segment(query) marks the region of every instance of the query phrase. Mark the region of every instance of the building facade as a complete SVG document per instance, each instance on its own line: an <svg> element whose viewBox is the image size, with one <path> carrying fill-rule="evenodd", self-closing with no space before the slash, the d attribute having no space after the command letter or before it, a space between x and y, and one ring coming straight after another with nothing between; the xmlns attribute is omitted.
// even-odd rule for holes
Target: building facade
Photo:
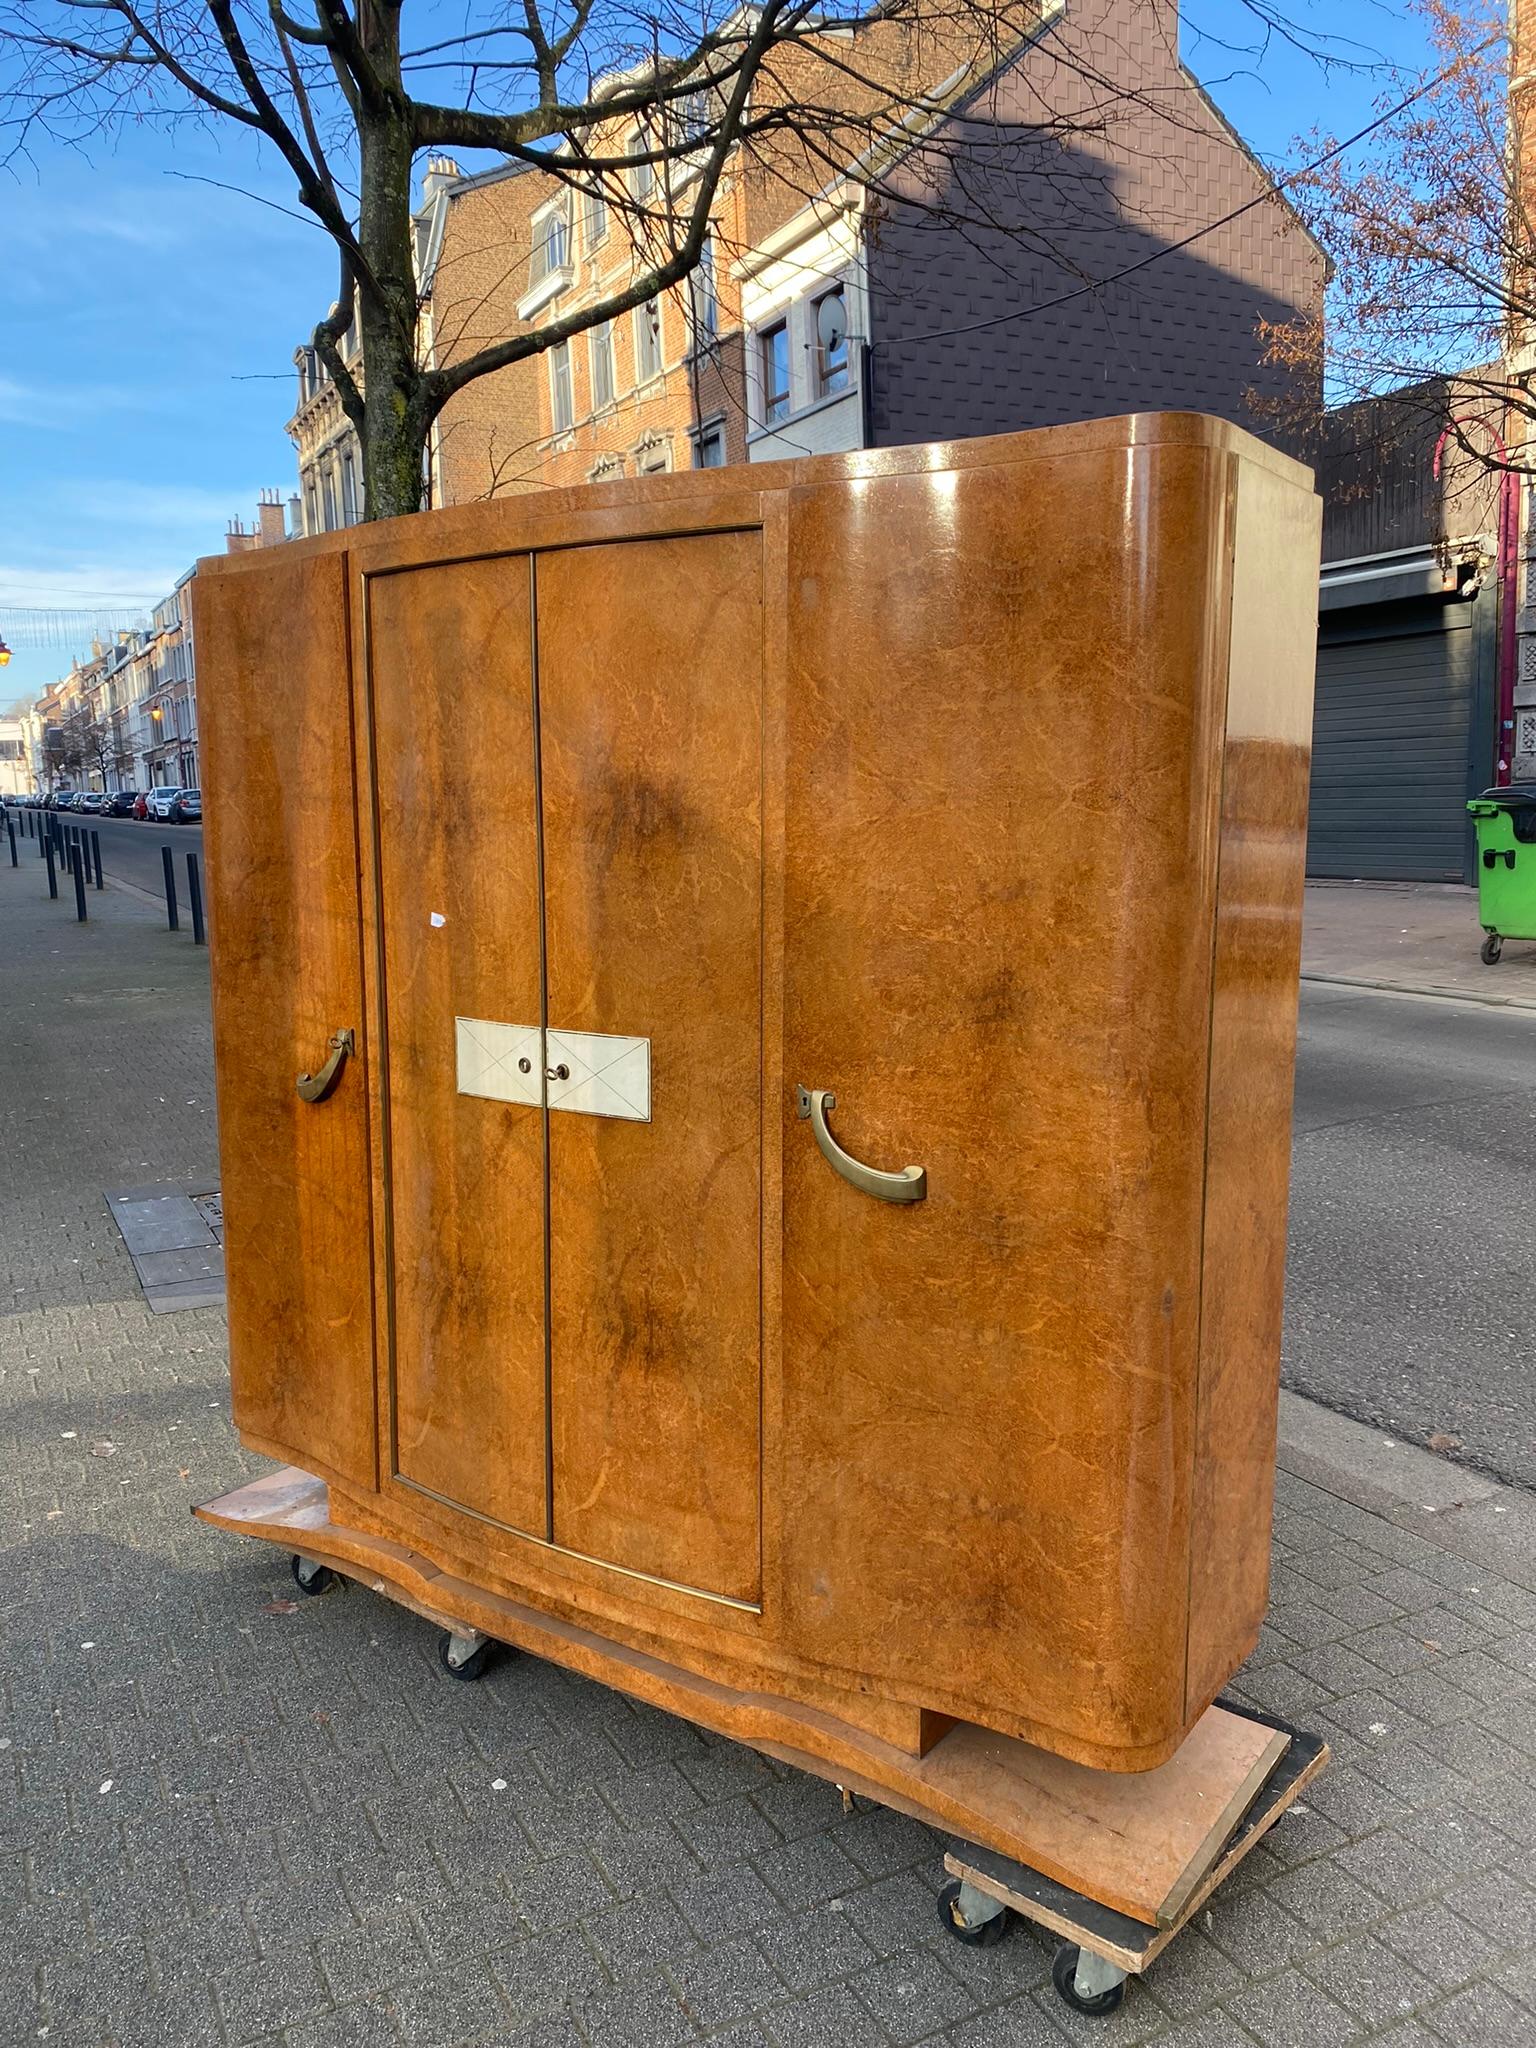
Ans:
<svg viewBox="0 0 1536 2048"><path fill-rule="evenodd" d="M860 147L842 177L752 144L735 151L715 198L705 255L694 278L654 302L467 386L443 411L432 448L433 500L448 503L647 471L965 437L1147 409L1196 409L1230 419L1299 453L1295 416L1321 410L1320 391L1295 392L1299 371L1269 360L1262 326L1320 314L1327 262L1321 250L1178 58L1176 9L1133 0L1065 0L988 72L951 69L954 50L915 48L895 16L860 27L847 64L873 89L883 78L926 110L887 134L855 108L847 133ZM438 161L420 211L426 346L441 364L609 297L636 273L648 165L608 196L522 165L461 179ZM927 62L927 94L912 95L913 66Z"/></svg>

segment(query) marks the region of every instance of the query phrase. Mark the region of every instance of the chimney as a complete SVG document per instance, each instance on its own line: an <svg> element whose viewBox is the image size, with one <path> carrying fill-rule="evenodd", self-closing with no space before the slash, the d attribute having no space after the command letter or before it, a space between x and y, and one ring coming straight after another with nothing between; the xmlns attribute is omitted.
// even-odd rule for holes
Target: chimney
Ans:
<svg viewBox="0 0 1536 2048"><path fill-rule="evenodd" d="M256 544L265 547L281 543L286 539L284 511L279 492L275 490L262 490L257 508L258 531Z"/></svg>
<svg viewBox="0 0 1536 2048"><path fill-rule="evenodd" d="M423 205L428 204L444 189L461 178L462 174L456 160L447 156L435 155L428 158L422 189Z"/></svg>
<svg viewBox="0 0 1536 2048"><path fill-rule="evenodd" d="M304 533L302 500L296 491L288 498L287 513L287 529L289 538L301 538Z"/></svg>
<svg viewBox="0 0 1536 2048"><path fill-rule="evenodd" d="M229 522L226 534L226 551L231 554L244 552L259 544L257 533L246 529L241 519L235 518Z"/></svg>

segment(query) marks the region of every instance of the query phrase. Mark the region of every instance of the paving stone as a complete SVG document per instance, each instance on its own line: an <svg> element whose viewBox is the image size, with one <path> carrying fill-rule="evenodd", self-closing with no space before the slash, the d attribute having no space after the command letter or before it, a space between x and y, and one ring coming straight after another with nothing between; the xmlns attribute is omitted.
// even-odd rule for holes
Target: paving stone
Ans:
<svg viewBox="0 0 1536 2048"><path fill-rule="evenodd" d="M967 2013L971 2002L958 1983L931 1953L910 1948L904 1955L883 1960L852 1979L852 1987L892 2040L902 2045L916 2042Z"/></svg>
<svg viewBox="0 0 1536 2048"><path fill-rule="evenodd" d="M1360 2037L1362 2029L1347 2011L1298 1971L1287 1970L1277 1977L1229 1999L1228 2009L1264 2048L1337 2048Z"/></svg>
<svg viewBox="0 0 1536 2048"><path fill-rule="evenodd" d="M947 2031L942 2038L947 2048L1061 2048L1067 2037L1031 1997L1023 1996L971 2018Z"/></svg>
<svg viewBox="0 0 1536 2048"><path fill-rule="evenodd" d="M588 1934L612 1972L621 1977L665 1961L669 1957L695 1952L700 1944L697 1934L671 1898L664 1894L659 1897L629 1901L592 1917L586 1924Z"/></svg>
<svg viewBox="0 0 1536 2048"><path fill-rule="evenodd" d="M1201 1917L1200 1926L1232 1961L1251 1978L1266 1976L1318 1946L1315 1937L1291 1914L1261 1891L1249 1891L1234 1895L1218 1891Z"/></svg>
<svg viewBox="0 0 1536 2048"><path fill-rule="evenodd" d="M809 1992L797 2002L777 2008L762 2017L764 2029L779 2048L829 2048L832 2042L840 2048L887 2048L888 2036L847 1985L836 1985Z"/></svg>
<svg viewBox="0 0 1536 2048"><path fill-rule="evenodd" d="M1481 1984L1468 1989L1426 2015L1426 2021L1433 2034L1453 2048L1522 2048L1536 2048L1536 2015L1491 1984Z"/></svg>
<svg viewBox="0 0 1536 2048"><path fill-rule="evenodd" d="M1383 1942L1442 1990L1448 1991L1465 1986L1500 1954L1499 1942L1460 1919L1445 1902L1437 1900L1411 1907L1387 1920L1378 1931Z"/></svg>
<svg viewBox="0 0 1536 2048"><path fill-rule="evenodd" d="M699 2029L709 2033L785 1997L783 1984L758 1947L744 1937L668 1964L668 1973L677 1990L682 2009Z"/></svg>
<svg viewBox="0 0 1536 2048"><path fill-rule="evenodd" d="M1359 1934L1307 1962L1307 1974L1366 2028L1377 2028L1411 2015L1416 2009L1436 1996L1436 1987L1370 1934Z"/></svg>
<svg viewBox="0 0 1536 2048"><path fill-rule="evenodd" d="M784 1918L754 1931L753 1942L791 1991L802 1991L848 1977L868 1964L874 1951L846 1916L822 1907L792 1918Z"/></svg>
<svg viewBox="0 0 1536 2048"><path fill-rule="evenodd" d="M783 1918L787 1908L748 1864L717 1869L708 1876L674 1888L673 1896L681 1910L702 1941L721 1940Z"/></svg>
<svg viewBox="0 0 1536 2048"><path fill-rule="evenodd" d="M1339 1850L1334 1860L1338 1866L1390 1905L1402 1905L1430 1894L1445 1883L1449 1873L1444 1863L1403 1838L1396 1830L1386 1829Z"/></svg>

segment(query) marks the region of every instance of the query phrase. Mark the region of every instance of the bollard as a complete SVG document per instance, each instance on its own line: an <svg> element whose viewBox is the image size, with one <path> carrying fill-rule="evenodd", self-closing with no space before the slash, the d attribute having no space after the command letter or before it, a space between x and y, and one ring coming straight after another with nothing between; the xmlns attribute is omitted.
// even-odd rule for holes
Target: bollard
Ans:
<svg viewBox="0 0 1536 2048"><path fill-rule="evenodd" d="M92 830L91 834L92 854L94 870L94 882L97 890L104 890L104 880L99 831Z"/></svg>
<svg viewBox="0 0 1536 2048"><path fill-rule="evenodd" d="M11 864L14 868L19 866L19 859L14 818L8 813L6 818Z"/></svg>
<svg viewBox="0 0 1536 2048"><path fill-rule="evenodd" d="M80 847L77 843L71 847L70 868L74 886L77 920L82 922L87 921L87 911L85 890L84 865Z"/></svg>
<svg viewBox="0 0 1536 2048"><path fill-rule="evenodd" d="M173 855L172 848L168 845L161 848L168 923L168 930L179 931L179 924Z"/></svg>
<svg viewBox="0 0 1536 2048"><path fill-rule="evenodd" d="M58 886L54 842L51 834L46 834L44 840L44 856L46 863L49 899L58 899Z"/></svg>
<svg viewBox="0 0 1536 2048"><path fill-rule="evenodd" d="M186 856L188 893L194 943L200 945L206 942L198 860L195 852L189 851Z"/></svg>

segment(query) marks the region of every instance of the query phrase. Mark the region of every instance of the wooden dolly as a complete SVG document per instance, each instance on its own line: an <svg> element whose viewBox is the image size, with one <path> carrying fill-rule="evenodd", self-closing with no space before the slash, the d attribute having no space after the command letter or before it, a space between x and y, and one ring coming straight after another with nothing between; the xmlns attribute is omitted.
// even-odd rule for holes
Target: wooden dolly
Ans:
<svg viewBox="0 0 1536 2048"><path fill-rule="evenodd" d="M1223 1699L1217 1707L1287 1738L1286 1746L1236 1825L1218 1825L1174 1878L1152 1925L1123 1913L1030 1867L973 1844L953 1839L944 1861L951 1878L939 1894L939 1918L949 1935L967 1945L990 1946L1005 1936L1013 1912L1063 1937L1051 1972L1056 1990L1067 2004L1082 2014L1108 2015L1121 2004L1127 1977L1143 1974L1327 1764L1330 1752L1321 1738ZM1150 1815L1149 1844L1155 1843L1156 1825Z"/></svg>

